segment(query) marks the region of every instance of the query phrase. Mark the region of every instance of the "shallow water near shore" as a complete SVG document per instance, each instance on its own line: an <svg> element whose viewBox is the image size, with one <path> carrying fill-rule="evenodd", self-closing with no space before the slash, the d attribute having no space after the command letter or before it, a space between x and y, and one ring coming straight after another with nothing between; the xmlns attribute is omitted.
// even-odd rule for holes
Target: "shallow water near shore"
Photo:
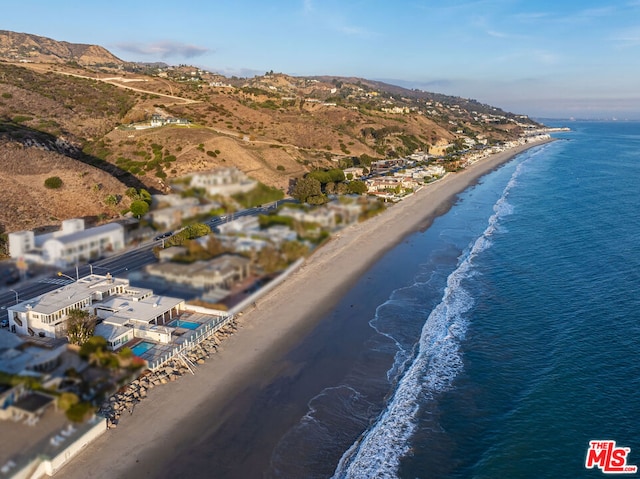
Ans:
<svg viewBox="0 0 640 479"><path fill-rule="evenodd" d="M572 132L559 135L563 140L529 150L490 174L460 195L454 206L424 231L411 235L380 259L302 342L269 367L277 375L244 391L227 411L201 411L201 421L225 415L223 427L196 440L178 459L169 461L165 477L393 478L596 477L602 472L583 467L589 440L612 439L631 449L628 464L640 464L640 428L635 417L640 410L637 334L640 328L640 264L639 247L640 123L571 123Z"/></svg>

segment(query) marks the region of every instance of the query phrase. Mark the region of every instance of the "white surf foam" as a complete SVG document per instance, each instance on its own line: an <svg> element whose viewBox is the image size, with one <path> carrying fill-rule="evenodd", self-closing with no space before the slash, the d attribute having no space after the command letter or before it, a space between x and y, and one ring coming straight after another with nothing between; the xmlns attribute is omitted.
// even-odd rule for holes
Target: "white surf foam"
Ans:
<svg viewBox="0 0 640 479"><path fill-rule="evenodd" d="M386 408L373 425L345 453L340 460L333 477L335 479L395 478L402 458L410 452L409 441L415 430L419 408L440 392L447 390L463 367L460 345L467 328L466 314L474 304L473 299L462 285L462 281L474 275L473 259L483 251L491 246L491 237L497 230L500 220L514 211L507 200L510 191L523 168L525 161L519 164L493 209L494 213L489 219L486 229L474 242L468 252L464 254L457 268L449 275L442 300L431 313L423 326L416 356L398 383L395 391Z"/></svg>

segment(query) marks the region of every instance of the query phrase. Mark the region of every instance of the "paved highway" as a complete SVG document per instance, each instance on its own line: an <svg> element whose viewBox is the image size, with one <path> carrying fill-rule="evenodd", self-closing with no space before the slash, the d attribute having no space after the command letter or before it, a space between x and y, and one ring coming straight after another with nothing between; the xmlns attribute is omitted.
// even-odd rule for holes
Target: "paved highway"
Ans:
<svg viewBox="0 0 640 479"><path fill-rule="evenodd" d="M32 279L15 284L10 289L0 288L0 320L8 318L6 308L13 305L17 302L24 301L53 290L78 278L93 273L102 275L109 273L115 276L128 274L128 272L137 270L157 261L152 251L153 247L162 245L165 239L159 239L146 242L134 248L125 250L103 259L87 264L61 271L63 276L54 275ZM297 201L288 199L267 204L259 207L255 207L213 218L205 222L212 230L220 224L245 216L264 214L276 209L279 204Z"/></svg>

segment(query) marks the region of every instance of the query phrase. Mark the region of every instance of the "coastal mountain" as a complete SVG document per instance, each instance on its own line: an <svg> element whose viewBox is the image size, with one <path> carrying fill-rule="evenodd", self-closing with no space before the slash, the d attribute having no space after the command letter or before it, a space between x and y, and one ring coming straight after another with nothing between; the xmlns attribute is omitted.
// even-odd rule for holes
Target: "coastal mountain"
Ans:
<svg viewBox="0 0 640 479"><path fill-rule="evenodd" d="M434 155L450 154L482 144L494 144L518 137L524 131L542 126L523 115L517 115L473 100L414 90L360 78L336 77L298 77L272 72L250 78L228 77L193 66L123 62L100 46L71 44L33 35L0 31L0 180L6 196L38 206L0 210L0 230L10 231L47 225L78 214L82 210L100 220L118 217L127 207L124 191L129 187L143 187L152 192L170 192L172 180L197 171L233 165L264 184L287 191L290 180L318 168L366 165L376 159L399 157L425 150ZM47 172L61 177L63 186L55 191L42 188ZM35 185L30 192L35 198L27 199L22 193L29 183ZM57 174L62 156L76 167L65 167ZM13 181L19 165L21 181ZM114 206L113 198L125 198Z"/></svg>
<svg viewBox="0 0 640 479"><path fill-rule="evenodd" d="M104 64L121 65L125 63L101 46L94 45L70 43L65 41L59 41L37 35L0 30L0 59L5 61L47 63L58 63L75 62L83 66L88 66Z"/></svg>

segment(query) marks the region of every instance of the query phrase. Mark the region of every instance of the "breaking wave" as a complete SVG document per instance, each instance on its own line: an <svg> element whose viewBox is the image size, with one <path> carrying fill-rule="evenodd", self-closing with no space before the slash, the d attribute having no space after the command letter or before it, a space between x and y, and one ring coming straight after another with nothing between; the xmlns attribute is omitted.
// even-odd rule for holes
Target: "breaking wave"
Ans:
<svg viewBox="0 0 640 479"><path fill-rule="evenodd" d="M519 164L493 209L494 213L489 219L487 227L461 258L457 267L448 277L443 296L439 304L432 310L422 328L419 342L412 361L401 348L392 369L398 375L404 370L386 407L371 427L343 454L334 473L333 479L397 478L400 460L411 451L410 440L417 426L417 418L420 408L434 399L436 395L450 388L453 381L464 367L459 345L467 330L466 314L473 306L474 300L463 285L464 281L474 275L474 258L491 246L491 238L498 229L500 220L514 211L506 198L527 161Z"/></svg>

